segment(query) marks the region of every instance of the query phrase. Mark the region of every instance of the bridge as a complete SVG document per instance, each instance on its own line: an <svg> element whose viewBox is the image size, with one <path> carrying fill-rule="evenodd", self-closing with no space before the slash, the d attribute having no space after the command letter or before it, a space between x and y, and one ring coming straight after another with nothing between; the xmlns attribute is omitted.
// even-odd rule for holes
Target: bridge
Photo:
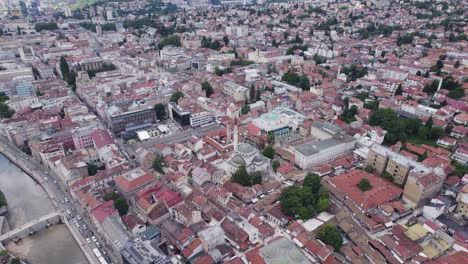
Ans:
<svg viewBox="0 0 468 264"><path fill-rule="evenodd" d="M24 224L10 231L0 235L0 244L3 243L5 244L11 241L15 242L34 234L35 233L40 231L53 225L58 224L62 222L61 215L62 214L55 212L48 214Z"/></svg>

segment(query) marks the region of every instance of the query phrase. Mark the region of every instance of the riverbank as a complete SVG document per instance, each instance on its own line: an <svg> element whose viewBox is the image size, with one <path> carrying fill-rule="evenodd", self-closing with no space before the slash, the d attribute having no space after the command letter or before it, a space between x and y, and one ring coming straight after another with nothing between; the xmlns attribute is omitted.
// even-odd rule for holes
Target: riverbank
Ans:
<svg viewBox="0 0 468 264"><path fill-rule="evenodd" d="M0 154L0 181L2 190L8 202L8 207L9 211L7 217L10 224L10 228L14 229L32 220L43 216L56 210L41 185L4 156ZM72 263L83 264L88 264L87 258L81 251L79 246L65 224L59 224L43 230L30 237L23 239L17 243L10 243L6 246L14 255L27 260L31 263L38 264Z"/></svg>

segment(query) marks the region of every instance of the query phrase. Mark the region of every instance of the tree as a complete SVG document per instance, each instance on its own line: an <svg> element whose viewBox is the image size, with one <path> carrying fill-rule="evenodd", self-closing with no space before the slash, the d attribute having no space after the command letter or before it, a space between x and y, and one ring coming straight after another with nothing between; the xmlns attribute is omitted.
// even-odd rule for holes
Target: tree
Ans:
<svg viewBox="0 0 468 264"><path fill-rule="evenodd" d="M225 35L223 38L223 41L226 47L227 46L229 45L229 40L228 36Z"/></svg>
<svg viewBox="0 0 468 264"><path fill-rule="evenodd" d="M429 128L425 126L423 127L419 127L418 130L417 134L419 138L423 139L423 140L427 139L429 132Z"/></svg>
<svg viewBox="0 0 468 264"><path fill-rule="evenodd" d="M154 106L155 113L156 112L157 119L162 120L166 118L166 110L164 104L159 103Z"/></svg>
<svg viewBox="0 0 468 264"><path fill-rule="evenodd" d="M461 88L456 88L448 92L447 96L453 99L459 99L463 97L464 95L465 97L465 91L464 89L460 87Z"/></svg>
<svg viewBox="0 0 468 264"><path fill-rule="evenodd" d="M270 159L273 159L275 154L275 150L274 149L271 145L267 145L264 149L262 153L263 155L264 156Z"/></svg>
<svg viewBox="0 0 468 264"><path fill-rule="evenodd" d="M13 258L10 263L13 264L21 264L21 262L19 258Z"/></svg>
<svg viewBox="0 0 468 264"><path fill-rule="evenodd" d="M129 207L127 201L122 197L118 197L114 202L114 206L118 211L120 216L125 215L128 213L128 209Z"/></svg>
<svg viewBox="0 0 468 264"><path fill-rule="evenodd" d="M435 126L431 128L429 132L429 138L436 140L440 138L445 136L445 130L441 127L439 126Z"/></svg>
<svg viewBox="0 0 468 264"><path fill-rule="evenodd" d="M427 151L424 151L424 152L418 159L419 162L424 161L428 156L428 155Z"/></svg>
<svg viewBox="0 0 468 264"><path fill-rule="evenodd" d="M67 75L70 72L68 64L64 56L62 55L60 58L60 69L63 76Z"/></svg>
<svg viewBox="0 0 468 264"><path fill-rule="evenodd" d="M432 115L428 120L425 125L426 128L431 129L433 126L433 120Z"/></svg>
<svg viewBox="0 0 468 264"><path fill-rule="evenodd" d="M262 100L261 99L261 93L260 89L257 89L256 94L255 100L258 101Z"/></svg>
<svg viewBox="0 0 468 264"><path fill-rule="evenodd" d="M317 204L317 210L320 212L327 210L330 206L330 202L328 198L319 198L319 200Z"/></svg>
<svg viewBox="0 0 468 264"><path fill-rule="evenodd" d="M328 245L332 246L335 250L339 250L342 246L343 242L343 239L338 229L335 225L328 223L321 226L318 231L318 238Z"/></svg>
<svg viewBox="0 0 468 264"><path fill-rule="evenodd" d="M9 118L15 114L15 111L12 109L6 104L2 102L0 102L0 118Z"/></svg>
<svg viewBox="0 0 468 264"><path fill-rule="evenodd" d="M255 88L254 84L251 84L249 90L250 101L253 102L254 102L255 98Z"/></svg>
<svg viewBox="0 0 468 264"><path fill-rule="evenodd" d="M104 195L104 200L107 201L113 200L114 202L114 207L118 210L119 214L120 215L124 215L128 213L128 209L129 207L127 202L126 199L116 192L109 192Z"/></svg>
<svg viewBox="0 0 468 264"><path fill-rule="evenodd" d="M31 148L27 145L25 145L21 147L21 150L28 155L31 156L32 154Z"/></svg>
<svg viewBox="0 0 468 264"><path fill-rule="evenodd" d="M231 181L236 182L242 185L243 186L251 186L257 184L261 184L262 182L262 177L261 172L255 172L251 174L248 173L246 169L245 165L241 165L232 175L231 177Z"/></svg>
<svg viewBox="0 0 468 264"><path fill-rule="evenodd" d="M59 29L59 28L55 22L40 22L35 24L35 30L38 32L40 32L44 30L55 30Z"/></svg>
<svg viewBox="0 0 468 264"><path fill-rule="evenodd" d="M177 104L179 99L184 97L186 95L181 91L177 91L173 93L170 99L171 102L175 102Z"/></svg>
<svg viewBox="0 0 468 264"><path fill-rule="evenodd" d="M88 164L87 162L87 168L89 177L90 176L95 176L98 171L102 170L106 169L105 168L104 164L103 166L99 166L92 164Z"/></svg>
<svg viewBox="0 0 468 264"><path fill-rule="evenodd" d="M394 95L396 96L401 95L402 95L403 89L402 91L402 86L400 83L398 87L396 90Z"/></svg>
<svg viewBox="0 0 468 264"><path fill-rule="evenodd" d="M0 207L4 206L8 206L6 205L8 204L5 196L1 190L0 191Z"/></svg>
<svg viewBox="0 0 468 264"><path fill-rule="evenodd" d="M269 145L273 145L275 142L275 135L273 133L269 133L267 136L267 142Z"/></svg>
<svg viewBox="0 0 468 264"><path fill-rule="evenodd" d="M208 81L203 81L202 84L202 90L204 90L206 94L206 97L209 98L211 94L215 93L214 92L214 90L210 83L206 82Z"/></svg>
<svg viewBox="0 0 468 264"><path fill-rule="evenodd" d="M275 159L275 160L272 161L272 169L276 172L280 166L280 161L279 161Z"/></svg>
<svg viewBox="0 0 468 264"><path fill-rule="evenodd" d="M154 160L152 164L152 168L156 171L162 174L164 174L164 169L163 171L164 164L164 160L162 156L160 155L158 155Z"/></svg>
<svg viewBox="0 0 468 264"><path fill-rule="evenodd" d="M321 186L320 176L316 174L312 173L308 173L310 174L307 174L304 180L303 186L309 188L316 197L319 196L319 191L322 185Z"/></svg>
<svg viewBox="0 0 468 264"><path fill-rule="evenodd" d="M365 191L372 189L372 185L370 183L368 179L364 178L362 179L361 179L357 185L357 186L360 190L364 192Z"/></svg>
<svg viewBox="0 0 468 264"><path fill-rule="evenodd" d="M370 165L367 165L364 169L365 171L369 173L373 173L375 170L375 168Z"/></svg>

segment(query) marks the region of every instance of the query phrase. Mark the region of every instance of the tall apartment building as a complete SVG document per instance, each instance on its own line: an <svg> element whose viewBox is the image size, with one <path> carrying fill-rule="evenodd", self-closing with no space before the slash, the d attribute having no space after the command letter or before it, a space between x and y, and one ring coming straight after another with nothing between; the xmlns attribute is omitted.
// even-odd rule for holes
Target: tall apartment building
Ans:
<svg viewBox="0 0 468 264"><path fill-rule="evenodd" d="M438 194L442 187L445 177L439 176L434 173L425 174L415 173L412 172L408 177L405 186L402 199L411 206L415 208L420 206Z"/></svg>
<svg viewBox="0 0 468 264"><path fill-rule="evenodd" d="M379 175L385 172L390 174L393 178L396 184L404 184L411 170L418 173L422 173L426 174L431 172L432 170L418 162L408 158L398 153L394 152L389 149L379 145L375 144L369 148L367 159L367 165L372 166Z"/></svg>

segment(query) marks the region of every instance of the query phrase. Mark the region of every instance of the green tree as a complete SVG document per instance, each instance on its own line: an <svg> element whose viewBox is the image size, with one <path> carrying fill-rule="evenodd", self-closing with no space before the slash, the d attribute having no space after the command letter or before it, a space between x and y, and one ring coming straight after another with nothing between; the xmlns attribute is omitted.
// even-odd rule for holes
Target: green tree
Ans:
<svg viewBox="0 0 468 264"><path fill-rule="evenodd" d="M226 47L227 46L229 45L229 37L225 35L224 37L223 35L223 41Z"/></svg>
<svg viewBox="0 0 468 264"><path fill-rule="evenodd" d="M273 159L275 154L275 150L274 149L271 145L267 145L264 149L262 153L263 155L264 156L270 159Z"/></svg>
<svg viewBox="0 0 468 264"><path fill-rule="evenodd" d="M164 165L164 161L163 156L159 155L154 159L154 160L152 164L152 168L156 171L162 174L164 174L164 170L163 169Z"/></svg>
<svg viewBox="0 0 468 264"><path fill-rule="evenodd" d="M165 104L159 103L154 106L154 109L156 113L157 119L162 120L166 118L166 109L164 105Z"/></svg>
<svg viewBox="0 0 468 264"><path fill-rule="evenodd" d="M59 62L61 72L63 76L64 76L70 73L69 66L64 56L62 55L60 58L60 64Z"/></svg>
<svg viewBox="0 0 468 264"><path fill-rule="evenodd" d="M330 207L330 202L328 198L319 198L317 206L317 210L320 212L322 212L326 210Z"/></svg>
<svg viewBox="0 0 468 264"><path fill-rule="evenodd" d="M460 88L456 88L448 92L447 96L453 99L459 99L463 97L464 95L465 97L465 90L463 88L459 87Z"/></svg>
<svg viewBox="0 0 468 264"><path fill-rule="evenodd" d="M172 95L170 99L171 102L175 102L177 104L179 99L184 97L186 95L181 91L175 91Z"/></svg>
<svg viewBox="0 0 468 264"><path fill-rule="evenodd" d="M267 143L270 145L274 145L275 141L275 135L273 133L269 133L267 136Z"/></svg>
<svg viewBox="0 0 468 264"><path fill-rule="evenodd" d="M319 191L322 185L321 186L320 176L314 173L309 173L309 175L308 173L304 179L303 186L304 187L309 188L316 197L319 196Z"/></svg>
<svg viewBox="0 0 468 264"><path fill-rule="evenodd" d="M8 206L6 205L8 204L5 196L4 194L0 189L0 207L4 206Z"/></svg>
<svg viewBox="0 0 468 264"><path fill-rule="evenodd" d="M357 186L360 190L364 192L365 191L372 189L372 185L370 183L368 179L364 178L362 179L361 179L357 185Z"/></svg>
<svg viewBox="0 0 468 264"><path fill-rule="evenodd" d="M429 128L425 126L423 127L419 127L418 130L418 134L417 132L418 137L424 140L427 139L429 132Z"/></svg>
<svg viewBox="0 0 468 264"><path fill-rule="evenodd" d="M394 94L395 96L402 95L403 91L402 86L403 85L399 84Z"/></svg>
<svg viewBox="0 0 468 264"><path fill-rule="evenodd" d="M115 207L118 211L120 216L125 215L128 213L128 209L129 207L127 202L124 197L119 197L114 201L114 205Z"/></svg>
<svg viewBox="0 0 468 264"><path fill-rule="evenodd" d="M373 173L375 170L375 168L370 165L367 165L364 169L365 171L369 173Z"/></svg>
<svg viewBox="0 0 468 264"><path fill-rule="evenodd" d="M13 258L10 263L13 264L21 264L21 262L19 258Z"/></svg>
<svg viewBox="0 0 468 264"><path fill-rule="evenodd" d="M262 182L262 176L260 172L255 172L251 174L248 173L246 169L245 165L241 165L232 175L231 177L231 181L236 182L244 186L251 186L257 184L261 184Z"/></svg>
<svg viewBox="0 0 468 264"><path fill-rule="evenodd" d="M343 239L338 229L335 225L328 223L321 226L318 231L318 238L328 245L332 246L335 250L339 250L342 246L343 242Z"/></svg>
<svg viewBox="0 0 468 264"><path fill-rule="evenodd" d="M27 145L25 145L21 147L21 150L28 155L31 156L32 154L31 148Z"/></svg>
<svg viewBox="0 0 468 264"><path fill-rule="evenodd" d="M425 125L426 128L431 129L433 126L433 120L432 115L428 120Z"/></svg>
<svg viewBox="0 0 468 264"><path fill-rule="evenodd" d="M6 104L2 102L0 104L0 118L9 118L15 114L15 111L12 109Z"/></svg>
<svg viewBox="0 0 468 264"><path fill-rule="evenodd" d="M120 215L124 215L128 213L128 209L129 207L127 202L125 198L116 192L109 192L104 195L104 200L107 201L113 200L114 202L114 207L118 210L119 214Z"/></svg>
<svg viewBox="0 0 468 264"><path fill-rule="evenodd" d="M250 101L252 102L256 102L254 101L255 99L255 88L254 84L251 84L249 90Z"/></svg>
<svg viewBox="0 0 468 264"><path fill-rule="evenodd" d="M212 93L213 95L214 91L214 90L210 83L206 81L203 81L202 84L202 90L204 90L206 94L206 97L209 98Z"/></svg>
<svg viewBox="0 0 468 264"><path fill-rule="evenodd" d="M441 127L439 126L435 126L431 128L429 132L429 138L435 140L439 139L440 138L445 136L445 130Z"/></svg>
<svg viewBox="0 0 468 264"><path fill-rule="evenodd" d="M277 170L280 166L280 161L279 161L275 159L275 160L272 161L272 169L276 172Z"/></svg>
<svg viewBox="0 0 468 264"><path fill-rule="evenodd" d="M260 101L261 99L261 92L259 88L258 90L257 88L256 93L255 101Z"/></svg>
<svg viewBox="0 0 468 264"><path fill-rule="evenodd" d="M424 152L418 159L419 162L424 161L428 156L428 155L427 151L424 151Z"/></svg>

